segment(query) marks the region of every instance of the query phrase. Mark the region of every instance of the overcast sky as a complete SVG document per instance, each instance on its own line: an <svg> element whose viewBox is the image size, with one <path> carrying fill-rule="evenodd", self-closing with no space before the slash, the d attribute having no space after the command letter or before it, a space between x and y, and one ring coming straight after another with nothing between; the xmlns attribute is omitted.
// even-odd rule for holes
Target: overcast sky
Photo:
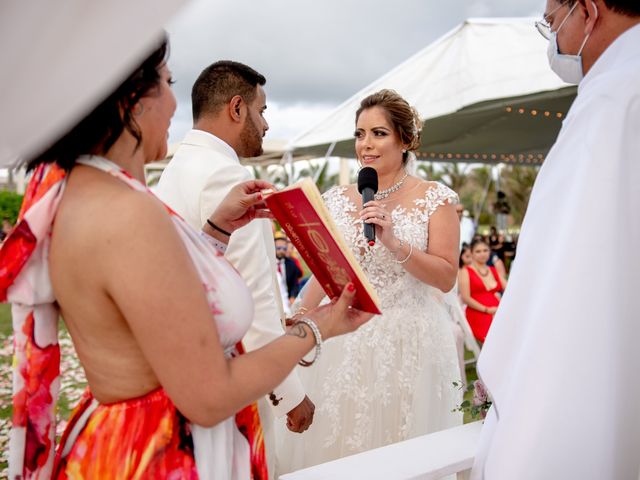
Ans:
<svg viewBox="0 0 640 480"><path fill-rule="evenodd" d="M177 82L173 87L179 103L170 132L170 142L178 142L191 126L190 88L201 70L215 61L225 59L246 63L267 77L266 91L268 108L266 118L270 125L268 138L289 140L319 121L340 103L462 22L468 17L495 17L540 16L544 8L545 0L246 0L191 0L167 27L171 41L170 67Z"/></svg>

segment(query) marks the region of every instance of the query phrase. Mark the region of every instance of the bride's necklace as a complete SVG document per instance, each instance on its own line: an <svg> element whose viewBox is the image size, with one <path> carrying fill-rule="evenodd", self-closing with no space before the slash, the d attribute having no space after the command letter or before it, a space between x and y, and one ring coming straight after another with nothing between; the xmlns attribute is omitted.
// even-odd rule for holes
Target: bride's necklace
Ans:
<svg viewBox="0 0 640 480"><path fill-rule="evenodd" d="M381 200L387 198L391 194L398 190L402 185L404 181L407 178L408 174L405 170L404 176L396 183L390 187L384 190L382 190L374 194L374 200Z"/></svg>

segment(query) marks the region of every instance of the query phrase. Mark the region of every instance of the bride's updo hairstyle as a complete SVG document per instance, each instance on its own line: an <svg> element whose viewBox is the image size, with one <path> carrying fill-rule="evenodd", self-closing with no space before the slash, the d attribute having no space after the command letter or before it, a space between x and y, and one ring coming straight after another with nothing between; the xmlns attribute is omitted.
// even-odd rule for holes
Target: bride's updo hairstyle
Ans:
<svg viewBox="0 0 640 480"><path fill-rule="evenodd" d="M383 89L364 98L361 103L356 113L356 124L361 113L365 110L375 107L381 107L386 113L388 119L398 133L402 143L407 145L407 152L403 152L403 164L407 164L408 153L417 150L420 146L420 137L423 124L416 109L412 107L409 103L396 92L390 89Z"/></svg>

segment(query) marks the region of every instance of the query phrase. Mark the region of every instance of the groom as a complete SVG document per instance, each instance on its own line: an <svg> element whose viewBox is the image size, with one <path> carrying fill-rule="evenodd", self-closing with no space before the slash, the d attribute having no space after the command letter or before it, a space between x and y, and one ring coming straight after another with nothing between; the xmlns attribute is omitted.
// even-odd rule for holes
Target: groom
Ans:
<svg viewBox="0 0 640 480"><path fill-rule="evenodd" d="M199 230L230 189L238 183L253 178L248 170L239 163L239 157L254 157L262 154L262 139L269 126L263 116L266 106L266 98L263 86L266 82L265 77L246 65L231 61L219 61L206 68L200 75L192 89L192 103L194 127L185 137L160 179L157 192L160 198L184 218L190 225ZM255 316L251 327L242 342L249 351L260 347L283 334L282 309L276 276L275 253L270 220L257 220L236 231L230 239L225 256L237 269L247 284L254 298ZM306 395L295 371L266 398L258 403L265 439L265 447L270 474L273 470L275 450L273 435L273 418L287 415L287 427L294 432L304 432L312 422L315 407Z"/></svg>

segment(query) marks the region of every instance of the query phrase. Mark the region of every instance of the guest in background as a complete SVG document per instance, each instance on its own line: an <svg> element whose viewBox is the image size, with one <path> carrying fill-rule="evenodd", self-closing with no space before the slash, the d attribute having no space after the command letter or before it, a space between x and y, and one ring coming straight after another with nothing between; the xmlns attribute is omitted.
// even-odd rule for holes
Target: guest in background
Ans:
<svg viewBox="0 0 640 480"><path fill-rule="evenodd" d="M475 233L476 228L473 219L471 219L469 211L465 209L463 204L456 204L456 212L458 216L460 224L460 246L462 247L463 244L469 244L472 240Z"/></svg>
<svg viewBox="0 0 640 480"><path fill-rule="evenodd" d="M290 311L290 306L294 301L299 292L299 281L302 275L302 272L294 260L288 256L289 248L289 243L287 238L277 238L274 240L277 263L277 270L280 288L281 288L283 300L285 304L285 309Z"/></svg>
<svg viewBox="0 0 640 480"><path fill-rule="evenodd" d="M492 251L496 251L494 250L498 247L499 241L499 237L497 229L495 226L491 226L490 231L488 237L489 246Z"/></svg>
<svg viewBox="0 0 640 480"><path fill-rule="evenodd" d="M472 258L471 249L469 245L467 244L463 244L461 248L459 259L459 268L461 269L466 266L471 264L472 262Z"/></svg>
<svg viewBox="0 0 640 480"><path fill-rule="evenodd" d="M505 265L505 269L507 273L510 271L513 260L515 256L516 245L514 241L514 237L511 235L506 235L503 242L503 260Z"/></svg>
<svg viewBox="0 0 640 480"><path fill-rule="evenodd" d="M465 315L477 341L484 342L500 300L500 296L506 287L507 283L505 278L499 275L495 267L486 265L490 255L489 245L484 240L476 240L470 245L472 258L472 263L459 270L458 283L460 294L463 301L467 306Z"/></svg>

